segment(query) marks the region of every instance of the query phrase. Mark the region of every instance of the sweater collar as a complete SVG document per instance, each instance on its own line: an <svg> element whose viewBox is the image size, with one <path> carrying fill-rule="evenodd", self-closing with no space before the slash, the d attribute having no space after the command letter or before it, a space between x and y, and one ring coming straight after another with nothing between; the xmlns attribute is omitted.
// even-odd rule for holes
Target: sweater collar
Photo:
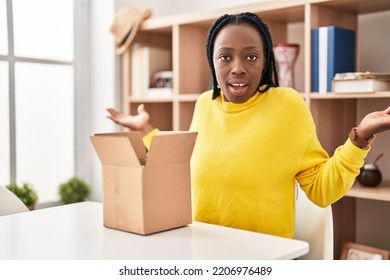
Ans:
<svg viewBox="0 0 390 280"><path fill-rule="evenodd" d="M238 113L242 111L246 110L252 107L260 101L265 93L262 93L258 91L250 98L245 102L243 103L235 103L229 102L224 100L223 96L223 92L221 90L221 95L217 98L219 105L224 112L231 113ZM261 89L266 86L264 84L261 88Z"/></svg>

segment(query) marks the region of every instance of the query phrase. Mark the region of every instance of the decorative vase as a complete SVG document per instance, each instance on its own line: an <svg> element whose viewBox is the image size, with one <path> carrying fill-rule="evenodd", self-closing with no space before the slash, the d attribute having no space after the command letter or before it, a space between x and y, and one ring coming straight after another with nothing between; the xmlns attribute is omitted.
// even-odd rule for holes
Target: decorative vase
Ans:
<svg viewBox="0 0 390 280"><path fill-rule="evenodd" d="M379 185L382 181L382 174L377 164L377 161L383 156L382 152L372 163L365 163L360 170L360 172L357 178L361 185L367 187L375 187Z"/></svg>
<svg viewBox="0 0 390 280"><path fill-rule="evenodd" d="M300 48L298 44L289 44L277 44L273 49L276 63L277 63L279 86L284 87L290 87L294 88L294 67L297 57L299 53L299 48Z"/></svg>
<svg viewBox="0 0 390 280"><path fill-rule="evenodd" d="M371 163L367 163L360 169L360 173L357 178L361 185L365 187L374 187L378 186L381 182L382 180L382 176L381 172L377 166Z"/></svg>

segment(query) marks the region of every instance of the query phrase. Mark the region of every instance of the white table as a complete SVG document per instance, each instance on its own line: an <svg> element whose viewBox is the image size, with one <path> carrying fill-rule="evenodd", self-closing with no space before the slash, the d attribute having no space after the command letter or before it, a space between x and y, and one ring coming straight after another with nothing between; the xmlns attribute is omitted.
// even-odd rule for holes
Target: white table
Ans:
<svg viewBox="0 0 390 280"><path fill-rule="evenodd" d="M83 259L92 260L115 259L131 259L146 260L150 259L171 260L216 260L263 259L267 260L276 259L293 259L308 253L309 247L307 242L208 224L195 222L187 226L147 236L139 235L103 227L103 215L102 204L97 202L83 202L0 217L0 259L47 259L66 260Z"/></svg>

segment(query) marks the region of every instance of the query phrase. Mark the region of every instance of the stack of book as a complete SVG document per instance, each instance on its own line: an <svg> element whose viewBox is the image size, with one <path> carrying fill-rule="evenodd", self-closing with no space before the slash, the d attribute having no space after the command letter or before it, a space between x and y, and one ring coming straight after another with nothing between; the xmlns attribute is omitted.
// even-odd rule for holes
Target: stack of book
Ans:
<svg viewBox="0 0 390 280"><path fill-rule="evenodd" d="M332 89L332 80L336 73L347 72L355 72L355 31L335 26L325 26L312 29L311 36L312 51L311 56L312 79L311 80L311 91L321 93L330 93Z"/></svg>
<svg viewBox="0 0 390 280"><path fill-rule="evenodd" d="M166 81L166 73L172 73L172 57L171 52L169 49L136 43L132 48L131 81L131 93L133 98L159 98L157 97L165 98L172 95L172 80L169 84L167 82L156 84L155 77L157 76L160 82L162 74L164 74L163 80Z"/></svg>
<svg viewBox="0 0 390 280"><path fill-rule="evenodd" d="M349 72L345 73L337 73L334 78L332 82L332 91L336 93L370 93L380 91L390 91L390 73L384 73L362 72Z"/></svg>

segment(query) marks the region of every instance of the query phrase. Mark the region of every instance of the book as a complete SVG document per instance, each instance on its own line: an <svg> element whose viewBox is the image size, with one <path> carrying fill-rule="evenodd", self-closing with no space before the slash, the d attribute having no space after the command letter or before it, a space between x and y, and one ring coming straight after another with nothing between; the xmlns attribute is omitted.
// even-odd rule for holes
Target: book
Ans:
<svg viewBox="0 0 390 280"><path fill-rule="evenodd" d="M354 80L371 79L390 80L390 72L386 73L382 73L366 71L367 72L350 72L340 73L336 73L334 77L334 80Z"/></svg>
<svg viewBox="0 0 390 280"><path fill-rule="evenodd" d="M172 68L172 58L170 50L165 48L151 46L138 43L133 46L132 50L131 67L131 93L133 97L143 97L150 87L152 87L151 83L153 74L154 74L160 71L170 71Z"/></svg>
<svg viewBox="0 0 390 280"><path fill-rule="evenodd" d="M345 73L337 73L334 78L332 82L332 91L336 93L370 93L378 91L390 91L390 73L384 73L362 72L349 72Z"/></svg>
<svg viewBox="0 0 390 280"><path fill-rule="evenodd" d="M311 79L311 91L314 92L318 92L318 65L319 47L318 49L319 40L318 36L319 36L319 28L315 28L311 30L311 52L312 50L311 57L311 74L312 72Z"/></svg>
<svg viewBox="0 0 390 280"><path fill-rule="evenodd" d="M331 92L332 88L332 80L336 73L345 72L351 72L355 71L355 31L335 26L325 26L323 27L315 28L312 32L312 91L315 92L324 93Z"/></svg>

